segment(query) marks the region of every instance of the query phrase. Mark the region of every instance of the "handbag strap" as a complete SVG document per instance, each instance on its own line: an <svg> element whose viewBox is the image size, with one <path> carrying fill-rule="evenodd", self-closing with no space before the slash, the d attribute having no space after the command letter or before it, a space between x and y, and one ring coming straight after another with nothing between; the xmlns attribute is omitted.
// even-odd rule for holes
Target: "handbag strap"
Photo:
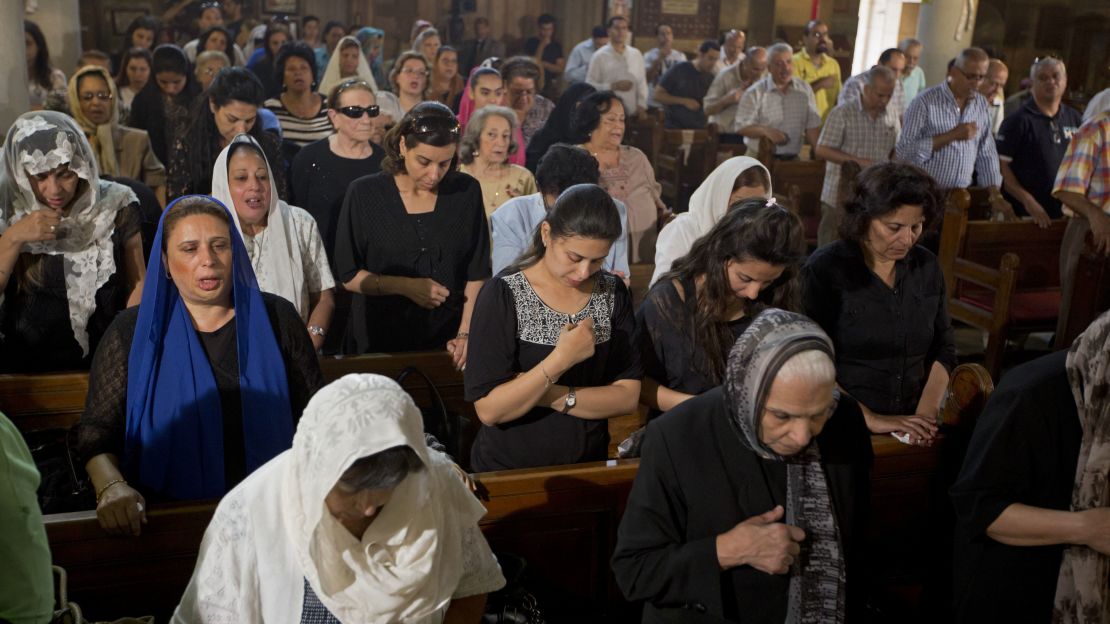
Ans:
<svg viewBox="0 0 1110 624"><path fill-rule="evenodd" d="M397 383L404 388L406 380L411 376L417 377L422 380L425 387L431 396L434 410L438 412L444 435L447 439L440 441L447 447L449 455L454 456L459 452L459 429L455 419L451 418L437 386L425 373L415 366L407 366L397 377Z"/></svg>

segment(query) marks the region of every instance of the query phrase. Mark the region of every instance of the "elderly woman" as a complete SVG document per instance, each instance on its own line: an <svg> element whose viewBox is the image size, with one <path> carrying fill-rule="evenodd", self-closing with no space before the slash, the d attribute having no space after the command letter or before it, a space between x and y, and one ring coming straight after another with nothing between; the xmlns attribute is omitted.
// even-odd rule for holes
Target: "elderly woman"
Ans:
<svg viewBox="0 0 1110 624"><path fill-rule="evenodd" d="M163 207L166 202L166 169L154 153L146 131L119 125L117 108L118 96L115 86L107 70L97 66L86 66L76 72L70 81L68 92L68 103L73 117L84 132L95 154L100 173L108 176L129 178L140 181L154 191Z"/></svg>
<svg viewBox="0 0 1110 624"><path fill-rule="evenodd" d="M931 444L936 434L940 406L956 357L951 323L947 311L944 277L936 257L917 243L921 235L941 213L940 194L931 176L909 164L885 163L866 168L859 177L845 206L845 215L840 227L841 239L818 249L808 260L803 271L806 313L823 327L836 345L837 381L841 389L859 402L872 433L891 433L913 444Z"/></svg>
<svg viewBox="0 0 1110 624"><path fill-rule="evenodd" d="M665 272L670 271L673 263L688 253L696 241L708 233L721 219L730 207L735 206L740 200L759 197L770 200L772 193L770 175L767 169L756 159L744 156L730 158L716 167L691 195L688 212L680 214L659 231L655 254L655 268L651 282L653 286Z"/></svg>
<svg viewBox="0 0 1110 624"><path fill-rule="evenodd" d="M434 66L437 56L438 49L441 47L441 40L438 31L433 28L427 28L418 33L413 40L412 51L416 52L422 55L429 65Z"/></svg>
<svg viewBox="0 0 1110 624"><path fill-rule="evenodd" d="M795 311L801 307L798 275L806 249L803 229L799 218L788 210L760 197L741 200L733 204L725 216L662 276L651 289L637 312L637 336L645 371L640 400L659 414L723 382L728 350L760 310L768 306Z"/></svg>
<svg viewBox="0 0 1110 624"><path fill-rule="evenodd" d="M333 130L327 111L327 98L316 92L315 52L301 41L284 45L278 55L275 67L275 79L281 82L281 95L266 100L263 105L275 114L280 125L284 141L299 148L330 135Z"/></svg>
<svg viewBox="0 0 1110 624"><path fill-rule="evenodd" d="M487 283L479 295L472 325L472 343L465 372L466 400L472 402L483 425L472 446L471 465L476 472L605 460L610 436L605 419L635 411L640 390L640 362L632 343L634 326L631 298L621 278L600 270L614 241L623 234L616 203L599 186L583 183L564 190L535 232L533 246L513 264Z"/></svg>
<svg viewBox="0 0 1110 624"><path fill-rule="evenodd" d="M45 111L21 115L8 131L4 144L0 180L0 286L3 290L3 304L0 315L0 372L34 372L87 368L92 355L113 318L127 306L139 303L144 272L138 199L127 187L100 179L96 158L83 132L69 115Z"/></svg>
<svg viewBox="0 0 1110 624"><path fill-rule="evenodd" d="M661 199L661 186L656 182L652 165L642 151L632 146L622 145L625 129L625 110L620 98L610 91L601 91L586 97L578 108L575 119L575 128L579 139L586 139L581 146L593 155L599 162L601 185L615 198L624 202L628 209L631 262L651 262L654 258L658 222L665 209Z"/></svg>
<svg viewBox="0 0 1110 624"><path fill-rule="evenodd" d="M200 53L197 57L194 69L194 75L202 91L208 90L218 73L226 68L231 67L231 63L229 57L224 53L220 51L205 51Z"/></svg>
<svg viewBox="0 0 1110 624"><path fill-rule="evenodd" d="M479 67L472 70L471 74L460 100L458 117L460 124L464 130L468 127L469 121L475 112L489 106L504 106L505 91L500 72L490 67ZM524 149L519 149L509 154L509 162L515 165L523 166L525 162ZM513 138L519 147L524 145L523 135L520 130L519 123L515 123L513 131Z"/></svg>
<svg viewBox="0 0 1110 624"><path fill-rule="evenodd" d="M838 400L832 342L815 323L798 314L771 308L759 314L732 347L723 384L685 402L648 425L640 465L620 524L612 564L617 582L628 599L645 601L644 622L714 621L766 623L801 622L840 623L859 619L856 558L862 517L866 510L871 448L859 408L848 396Z"/></svg>
<svg viewBox="0 0 1110 624"><path fill-rule="evenodd" d="M397 123L414 107L424 100L432 65L419 53L411 50L403 53L397 58L389 77L394 92L381 91L378 95L378 101L387 126Z"/></svg>
<svg viewBox="0 0 1110 624"><path fill-rule="evenodd" d="M379 88L367 60L362 54L358 39L350 36L344 36L336 46L336 50L331 56L319 84L318 91L323 94L327 94L342 82L352 79L359 79L369 84L376 94Z"/></svg>
<svg viewBox="0 0 1110 624"><path fill-rule="evenodd" d="M362 178L350 184L337 228L336 267L344 287L354 295L346 352L360 353L447 349L460 369L466 361L467 344L474 303L483 282L490 276L489 230L482 205L481 186L469 176L454 171L459 135L458 123L449 108L437 102L425 102L418 105L387 133L381 173Z"/></svg>
<svg viewBox="0 0 1110 624"><path fill-rule="evenodd" d="M247 250L259 287L262 291L278 295L291 302L305 323L314 345L318 350L322 345L330 325L334 302L332 290L335 284L315 219L304 209L287 204L278 197L271 167L260 145L250 135L242 134L234 138L219 154L212 175L212 196L233 210L236 226Z"/></svg>
<svg viewBox="0 0 1110 624"><path fill-rule="evenodd" d="M1110 574L1106 565L1110 552L1110 493L1106 486L1110 465L1110 339L1110 313L1102 313L1067 350L1058 351L1009 370L994 391L975 425L963 467L950 492L957 516L954 581L957 622L1105 622L1110 615Z"/></svg>
<svg viewBox="0 0 1110 624"><path fill-rule="evenodd" d="M454 48L449 46L442 46L437 49L428 88L428 99L438 101L456 110L459 97L464 89L464 83L459 73L458 51Z"/></svg>
<svg viewBox="0 0 1110 624"><path fill-rule="evenodd" d="M417 624L478 623L482 616L486 594L505 585L500 569L477 524L486 511L473 495L450 458L425 446L420 410L396 382L378 375L348 375L322 389L310 402L300 422L291 449L270 461L223 499L205 533L194 573L172 621L181 623L252 622L402 622Z"/></svg>
<svg viewBox="0 0 1110 624"><path fill-rule="evenodd" d="M152 78L152 56L149 49L141 47L133 47L123 55L120 65L120 69L114 80L118 89L118 106L121 121L127 121L132 103L135 97Z"/></svg>
<svg viewBox="0 0 1110 624"><path fill-rule="evenodd" d="M141 305L119 314L94 356L85 411L75 428L76 452L86 467L96 494L100 525L112 534L138 535L145 520L146 496L161 500L218 498L267 461L290 447L295 425L310 397L323 384L318 361L302 322L293 306L282 298L260 292L250 268L250 260L226 208L208 196L191 196L174 201L164 213L154 244L160 253L151 254Z"/></svg>
<svg viewBox="0 0 1110 624"><path fill-rule="evenodd" d="M501 65L500 71L504 81L508 104L515 112L522 130L525 144L543 127L555 106L553 102L538 94L541 84L541 70L536 60L530 57L518 56L509 59Z"/></svg>
<svg viewBox="0 0 1110 624"><path fill-rule="evenodd" d="M513 138L517 118L511 109L499 106L488 106L477 111L468 124L459 149L460 164L459 171L471 175L481 183L484 205L487 216L511 198L536 193L536 183L532 173L523 167L507 162L508 156L518 151L520 147Z"/></svg>

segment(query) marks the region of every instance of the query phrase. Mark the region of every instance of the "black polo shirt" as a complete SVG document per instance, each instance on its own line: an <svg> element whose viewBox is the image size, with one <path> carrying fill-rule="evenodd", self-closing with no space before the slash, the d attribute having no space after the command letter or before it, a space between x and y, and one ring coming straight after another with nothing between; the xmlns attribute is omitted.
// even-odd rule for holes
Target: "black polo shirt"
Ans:
<svg viewBox="0 0 1110 624"><path fill-rule="evenodd" d="M684 61L673 66L665 72L659 82L659 86L665 89L667 93L673 96L695 99L700 105L715 77L713 73L699 71L692 61ZM703 109L692 111L683 105L667 105L665 109L665 127L675 129L704 129L708 123Z"/></svg>
<svg viewBox="0 0 1110 624"><path fill-rule="evenodd" d="M1015 112L1004 119L996 139L998 153L1002 161L1007 162L1024 189L1030 193L1053 219L1062 218L1061 203L1051 195L1055 178L1073 134L1082 123L1081 113L1062 103L1055 117L1049 117L1039 110L1034 98L1029 97ZM1019 215L1027 215L1024 206L1006 192L1005 196Z"/></svg>

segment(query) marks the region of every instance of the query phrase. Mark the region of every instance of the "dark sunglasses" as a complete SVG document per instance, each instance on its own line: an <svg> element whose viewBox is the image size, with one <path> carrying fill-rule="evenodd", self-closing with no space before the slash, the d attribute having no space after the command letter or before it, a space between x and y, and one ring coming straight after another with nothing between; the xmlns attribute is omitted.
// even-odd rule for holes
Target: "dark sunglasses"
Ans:
<svg viewBox="0 0 1110 624"><path fill-rule="evenodd" d="M352 119L359 119L365 114L372 118L377 117L381 111L378 105L372 105L367 107L355 106L347 106L336 109L344 115Z"/></svg>

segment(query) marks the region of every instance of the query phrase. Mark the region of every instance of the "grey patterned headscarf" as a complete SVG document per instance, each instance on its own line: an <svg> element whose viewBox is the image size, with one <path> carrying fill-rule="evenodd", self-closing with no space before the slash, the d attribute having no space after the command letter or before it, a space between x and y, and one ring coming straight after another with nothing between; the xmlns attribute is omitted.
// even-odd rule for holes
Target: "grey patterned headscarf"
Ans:
<svg viewBox="0 0 1110 624"><path fill-rule="evenodd" d="M760 427L766 399L774 379L785 362L798 353L813 350L825 352L835 361L831 340L817 324L803 315L772 308L760 313L735 343L729 357L725 383L732 425L743 445L764 459L787 462L787 500L785 522L805 530L807 539L791 571L789 590L787 624L841 623L845 616L845 571L843 550L817 443L814 439L804 450L789 458L779 455L761 441Z"/></svg>

